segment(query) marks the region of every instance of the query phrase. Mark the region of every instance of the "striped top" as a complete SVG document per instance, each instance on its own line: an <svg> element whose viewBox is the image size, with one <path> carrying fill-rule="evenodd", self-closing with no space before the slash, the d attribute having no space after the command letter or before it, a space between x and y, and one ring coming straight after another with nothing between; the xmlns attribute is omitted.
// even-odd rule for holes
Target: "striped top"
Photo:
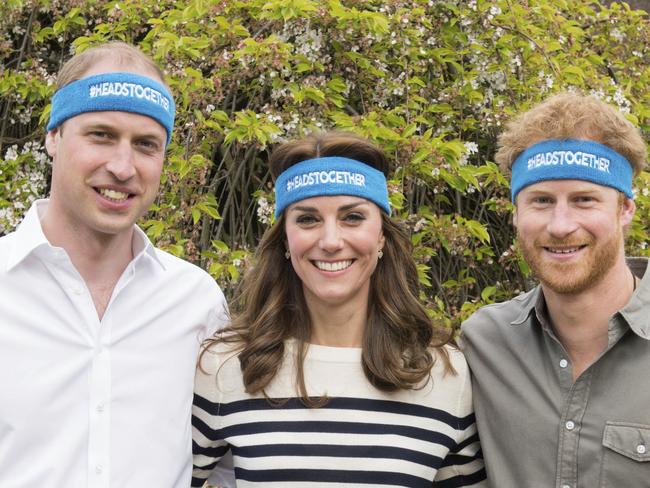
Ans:
<svg viewBox="0 0 650 488"><path fill-rule="evenodd" d="M444 375L442 361L437 361L432 371L432 380L419 390L379 391L369 383L362 370L360 349L310 345L305 360L305 382L310 395L327 395L329 399L324 407L306 408L296 397L294 360L297 343L287 340L283 365L267 390L270 398L287 400L279 405L273 405L261 395L250 395L245 392L238 358L224 344L216 345L202 359L205 372L197 371L192 422L194 459L192 487L201 487L220 458L231 449L238 487L263 487L337 488L358 486L371 487L432 487L484 487L485 473L473 416L469 372L462 353L449 349L450 356L458 375Z"/></svg>

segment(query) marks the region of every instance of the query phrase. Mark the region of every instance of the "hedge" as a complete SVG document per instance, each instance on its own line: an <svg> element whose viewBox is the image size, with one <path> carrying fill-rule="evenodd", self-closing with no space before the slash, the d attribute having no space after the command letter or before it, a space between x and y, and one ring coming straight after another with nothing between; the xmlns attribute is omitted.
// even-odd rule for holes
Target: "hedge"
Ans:
<svg viewBox="0 0 650 488"><path fill-rule="evenodd" d="M424 291L422 298L435 318L453 327L481 305L510 298L535 283L519 254L511 224L508 182L493 162L496 138L506 120L558 90L580 90L615 104L646 133L650 125L649 27L646 14L615 3L608 7L594 1L548 0L509 1L341 0L123 0L7 0L0 8L0 114L0 234L11 231L34 199L47 195L50 165L43 144L55 74L67 57L99 42L115 39L136 43L164 68L178 103L177 128L169 149L159 197L141 224L156 245L206 268L231 296L245 271L251 269L253 248L272 220L273 194L266 161L274 144L312 131L335 128L365 135L385 149L394 167L389 191L396 215L410 230ZM637 213L627 243L628 254L648 255L648 174L642 173L637 183Z"/></svg>

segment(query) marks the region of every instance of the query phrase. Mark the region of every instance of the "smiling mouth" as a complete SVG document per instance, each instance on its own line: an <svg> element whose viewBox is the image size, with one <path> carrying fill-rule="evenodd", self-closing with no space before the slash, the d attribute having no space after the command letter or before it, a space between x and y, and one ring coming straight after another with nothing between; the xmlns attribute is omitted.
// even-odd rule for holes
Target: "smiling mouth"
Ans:
<svg viewBox="0 0 650 488"><path fill-rule="evenodd" d="M551 253L560 255L565 254L570 254L578 251L587 247L586 245L579 245L581 246L577 246L561 248L549 247L545 246L543 247L546 251Z"/></svg>
<svg viewBox="0 0 650 488"><path fill-rule="evenodd" d="M122 192L105 188L95 188L96 191L105 198L113 202L117 203L121 203L126 201L131 195L127 193Z"/></svg>
<svg viewBox="0 0 650 488"><path fill-rule="evenodd" d="M353 260L343 260L341 261L332 262L320 261L313 261L313 264L319 269L323 271L340 271L346 269L352 265Z"/></svg>

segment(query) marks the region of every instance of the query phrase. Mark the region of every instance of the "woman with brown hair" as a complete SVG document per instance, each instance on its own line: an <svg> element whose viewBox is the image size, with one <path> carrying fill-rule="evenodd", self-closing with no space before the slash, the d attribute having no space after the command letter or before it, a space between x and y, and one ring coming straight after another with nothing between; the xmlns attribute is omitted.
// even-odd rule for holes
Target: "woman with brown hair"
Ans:
<svg viewBox="0 0 650 488"><path fill-rule="evenodd" d="M418 298L419 282L408 236L391 220L386 180L388 164L383 152L366 140L348 133L324 132L282 145L271 155L270 168L276 183L276 222L264 236L257 251L255 267L245 276L242 290L233 307L232 323L206 345L196 377L193 417L194 439L194 469L192 486L201 486L221 457L231 449L238 486L359 486L448 487L482 486L485 476L473 416L469 373L462 354L448 344L449 331L435 329Z"/></svg>

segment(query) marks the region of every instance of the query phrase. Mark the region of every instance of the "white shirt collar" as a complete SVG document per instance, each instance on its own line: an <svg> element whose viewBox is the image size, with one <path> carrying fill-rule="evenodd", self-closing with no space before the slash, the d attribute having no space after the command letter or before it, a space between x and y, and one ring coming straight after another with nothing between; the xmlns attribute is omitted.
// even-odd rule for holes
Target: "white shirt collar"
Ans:
<svg viewBox="0 0 650 488"><path fill-rule="evenodd" d="M47 479L46 486L97 488L152 486L168 488L188 488L191 480L191 423L192 385L201 342L226 322L226 302L216 282L201 269L153 247L142 231L136 230L132 241L135 258L126 267L112 291L101 320L88 285L74 267L63 248L51 246L40 227L38 210L48 202L38 202L17 231L0 238L0 384L7 392L0 402L0 486L37 486ZM10 257L12 270L5 270Z"/></svg>
<svg viewBox="0 0 650 488"><path fill-rule="evenodd" d="M23 220L15 231L15 238L7 260L7 270L10 270L19 264L28 256L37 249L44 247L54 249L47 239L43 232L40 220L46 211L49 199L39 199L34 202L26 214ZM165 271L165 267L158 255L155 248L145 233L138 226L134 225L134 231L132 243L132 250L134 257L132 262L135 263L141 259L145 255L151 257Z"/></svg>

